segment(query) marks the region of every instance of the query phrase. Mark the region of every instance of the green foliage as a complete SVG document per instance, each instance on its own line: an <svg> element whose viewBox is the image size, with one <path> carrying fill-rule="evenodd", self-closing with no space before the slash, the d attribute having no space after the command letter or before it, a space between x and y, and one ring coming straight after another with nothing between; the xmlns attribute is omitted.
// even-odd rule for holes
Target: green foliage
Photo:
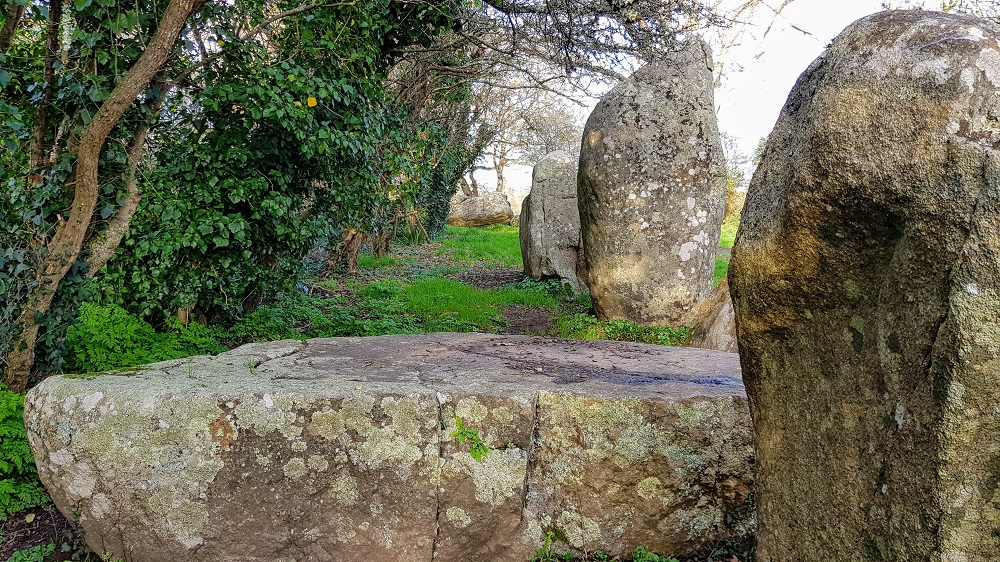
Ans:
<svg viewBox="0 0 1000 562"><path fill-rule="evenodd" d="M543 543L536 555L532 557L530 562L567 562L573 560L574 556L572 553L558 553L553 546L556 540L555 532L550 530L546 532L545 538L543 539Z"/></svg>
<svg viewBox="0 0 1000 562"><path fill-rule="evenodd" d="M658 555L645 549L643 546L638 546L632 555L631 562L677 562L679 561L675 558Z"/></svg>
<svg viewBox="0 0 1000 562"><path fill-rule="evenodd" d="M555 329L556 335L564 338L590 340L614 340L674 346L680 346L687 345L690 340L690 327L684 327L676 328L668 326L662 326L644 327L625 320L614 319L602 322L588 314L578 313L565 315L558 318Z"/></svg>
<svg viewBox="0 0 1000 562"><path fill-rule="evenodd" d="M456 438L459 444L469 441L469 451L472 458L478 462L481 462L489 455L490 449L481 439L477 430L469 428L465 426L461 417L455 417L456 429L450 433L450 436Z"/></svg>
<svg viewBox="0 0 1000 562"><path fill-rule="evenodd" d="M335 244L343 229L358 229L382 240L394 236L401 216L424 222L423 228L402 228L408 233L440 230L456 181L477 156L465 146L451 141L446 127L418 118L417 109L397 102L395 92L387 90L387 74L402 52L456 26L457 5L446 1L411 3L378 0L316 5L301 11L297 3L243 0L201 5L187 27L201 32L182 34L162 74L136 99L112 130L99 158L99 198L90 236L96 237L127 201L128 144L147 122L153 127L139 169L142 203L116 259L96 282L101 304L120 306L158 324L179 308L194 309L209 319L230 321L252 311L275 295L291 291L302 270L302 257L317 246ZM17 0L28 8L25 20L7 56L0 55L0 211L0 353L0 366L20 328L16 320L34 286L39 259L74 194L68 181L75 163L67 139L77 139L148 45L167 4L140 0L134 4L87 0L56 4ZM82 260L59 289L54 308L42 321L40 368L58 371L64 330L86 296L78 285L88 267ZM53 81L46 82L44 46L51 6L64 6ZM35 120L43 133L41 152L54 158L36 167L27 162ZM268 20L279 9L291 14L280 21Z"/></svg>
<svg viewBox="0 0 1000 562"><path fill-rule="evenodd" d="M302 257L317 246L333 245L344 230L357 230L377 239L392 239L402 218L426 216L431 201L454 189L451 177L465 170L446 172L446 133L432 125L414 125L408 121L409 109L395 103L383 84L397 50L407 45L396 41L422 41L451 24L447 10L378 0L363 0L357 3L332 5L284 20L282 30L267 42L241 39L218 27L215 38L224 42L219 61L198 72L197 86L167 102L172 119L158 130L155 166L143 186L149 203L133 220L133 234L125 243L123 257L105 274L104 287L126 287L114 302L144 316L166 315L177 308L196 307L210 318L223 319L245 315L278 294L293 292L293 282L301 276ZM229 18L230 6L215 6L215 18ZM401 12L417 19L397 20Z"/></svg>
<svg viewBox="0 0 1000 562"><path fill-rule="evenodd" d="M500 307L515 305L554 307L556 303L552 296L543 290L536 288L503 287L494 289L480 289L449 279L437 277L417 280L406 288L407 311L422 318L424 330L428 332L445 331L492 331L506 323L499 311Z"/></svg>
<svg viewBox="0 0 1000 562"><path fill-rule="evenodd" d="M5 520L10 514L30 508L47 504L51 501L39 481L27 438L27 433L23 419L24 395L6 391L0 386L0 521Z"/></svg>
<svg viewBox="0 0 1000 562"><path fill-rule="evenodd" d="M167 332L158 332L148 323L138 319L118 306L99 306L85 303L80 308L79 321L68 329L66 340L66 351L69 369L87 372L103 371L202 354L219 353L225 349L216 338L212 330L193 322L187 328L174 319L167 324Z"/></svg>
<svg viewBox="0 0 1000 562"><path fill-rule="evenodd" d="M446 231L447 235L442 239L443 251L450 252L452 260L473 264L482 262L502 265L509 268L522 268L522 262L519 239L518 228L504 225L498 225L483 228L465 227L447 227Z"/></svg>
<svg viewBox="0 0 1000 562"><path fill-rule="evenodd" d="M47 556L51 555L55 550L56 546L54 542L50 542L42 545L36 545L26 549L20 550L15 552L8 558L7 562L44 562Z"/></svg>
<svg viewBox="0 0 1000 562"><path fill-rule="evenodd" d="M561 538L561 533L550 529L546 534L542 545L530 562L611 562L625 559L610 556L600 551L577 555L571 552L559 553L553 545ZM675 558L659 555L639 545L627 559L632 562L680 562Z"/></svg>

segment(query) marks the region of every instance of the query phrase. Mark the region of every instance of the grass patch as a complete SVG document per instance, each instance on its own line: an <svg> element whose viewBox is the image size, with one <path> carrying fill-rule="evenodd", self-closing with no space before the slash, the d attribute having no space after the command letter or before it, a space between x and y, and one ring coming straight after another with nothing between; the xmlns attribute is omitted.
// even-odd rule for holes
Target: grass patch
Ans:
<svg viewBox="0 0 1000 562"><path fill-rule="evenodd" d="M554 307L557 301L543 288L515 286L492 289L480 289L452 280L438 277L419 280L407 287L407 311L422 318L425 332L453 331L464 332L481 330L494 331L507 323L498 310L502 307L516 305Z"/></svg>
<svg viewBox="0 0 1000 562"><path fill-rule="evenodd" d="M357 304L349 307L336 298L318 298L303 294L290 295L271 305L262 308L245 317L228 330L227 334L234 343L249 341L271 341L283 339L305 339L321 337L364 336L392 334L421 333L416 318L406 314L403 285L394 280L384 280L359 288Z"/></svg>
<svg viewBox="0 0 1000 562"><path fill-rule="evenodd" d="M729 256L720 256L716 258L713 281L713 287L717 287L720 283L723 277L727 275L730 263L730 259Z"/></svg>
<svg viewBox="0 0 1000 562"><path fill-rule="evenodd" d="M688 327L677 328L666 326L643 327L626 320L617 320L599 321L593 316L583 313L561 315L557 321L555 329L556 335L563 338L587 340L607 340L624 341L674 346L689 345L692 330Z"/></svg>
<svg viewBox="0 0 1000 562"><path fill-rule="evenodd" d="M506 225L496 225L482 228L468 227L447 227L446 234L441 240L443 247L441 252L450 252L452 260L473 264L484 262L497 264L510 268L518 268L522 267L518 228Z"/></svg>
<svg viewBox="0 0 1000 562"><path fill-rule="evenodd" d="M401 262L396 258L391 255L387 255L380 257L373 253L369 252L363 252L358 255L358 262L360 267L372 269L373 268L383 268L395 266Z"/></svg>

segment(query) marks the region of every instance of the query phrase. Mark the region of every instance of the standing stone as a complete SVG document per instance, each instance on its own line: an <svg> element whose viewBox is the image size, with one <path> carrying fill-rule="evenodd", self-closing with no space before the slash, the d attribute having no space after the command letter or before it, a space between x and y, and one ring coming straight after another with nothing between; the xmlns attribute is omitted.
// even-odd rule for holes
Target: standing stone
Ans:
<svg viewBox="0 0 1000 562"><path fill-rule="evenodd" d="M558 278L561 282L570 284L576 292L582 288L583 258L581 250L579 212L577 198L577 159L565 151L555 151L546 155L533 169L531 192L522 205L519 226L519 235L525 274L537 280L547 278Z"/></svg>
<svg viewBox="0 0 1000 562"><path fill-rule="evenodd" d="M714 109L712 66L709 47L699 39L690 39L660 60L646 65L604 97L590 116L584 131L578 177L579 205L588 284L598 317L626 319L645 326L678 323L695 304L711 292L716 252L724 209L724 161Z"/></svg>
<svg viewBox="0 0 1000 562"><path fill-rule="evenodd" d="M752 409L757 454L760 561L888 561L983 562L1000 560L1000 283L1000 76L1000 26L974 18L932 12L894 11L868 16L849 26L803 74L789 96L750 187L730 271L743 370Z"/></svg>

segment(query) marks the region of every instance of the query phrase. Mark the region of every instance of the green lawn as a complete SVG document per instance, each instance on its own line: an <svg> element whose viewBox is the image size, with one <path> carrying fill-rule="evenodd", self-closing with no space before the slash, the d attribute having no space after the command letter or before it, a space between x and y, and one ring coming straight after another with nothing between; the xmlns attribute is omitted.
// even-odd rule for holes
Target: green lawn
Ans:
<svg viewBox="0 0 1000 562"><path fill-rule="evenodd" d="M453 260L473 264L485 262L502 265L509 268L518 268L522 267L518 228L505 225L497 225L483 228L469 227L447 227L446 234L442 239L442 252L450 252Z"/></svg>

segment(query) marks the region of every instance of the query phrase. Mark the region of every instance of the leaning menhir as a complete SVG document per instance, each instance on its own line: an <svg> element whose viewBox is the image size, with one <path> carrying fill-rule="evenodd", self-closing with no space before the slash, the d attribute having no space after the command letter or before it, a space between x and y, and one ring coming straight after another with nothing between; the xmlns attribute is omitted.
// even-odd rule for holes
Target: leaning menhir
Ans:
<svg viewBox="0 0 1000 562"><path fill-rule="evenodd" d="M589 118L584 131L578 177L579 206L588 283L598 317L627 319L643 325L676 324L698 301L710 294L724 205L724 162L714 110L712 66L709 46L693 37L659 60L644 66L603 98Z"/></svg>
<svg viewBox="0 0 1000 562"><path fill-rule="evenodd" d="M759 561L763 562L895 560L984 562L1000 560L1000 151L1000 27L984 20L930 12L894 11L869 16L848 27L801 77L788 98L751 185L730 269L743 371L752 408L758 464Z"/></svg>

